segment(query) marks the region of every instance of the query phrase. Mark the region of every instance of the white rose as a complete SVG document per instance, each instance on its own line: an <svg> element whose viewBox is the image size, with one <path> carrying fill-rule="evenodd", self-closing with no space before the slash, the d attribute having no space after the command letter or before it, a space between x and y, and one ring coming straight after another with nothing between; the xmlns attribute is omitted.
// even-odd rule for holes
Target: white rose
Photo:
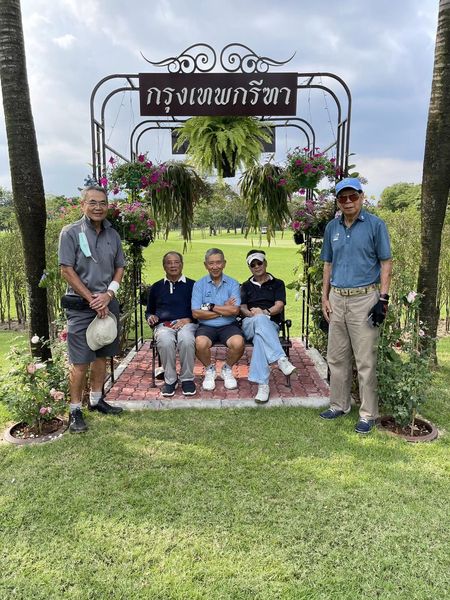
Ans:
<svg viewBox="0 0 450 600"><path fill-rule="evenodd" d="M34 334L32 338L31 337L31 342L32 344L36 344L39 343L40 338L39 337L37 334Z"/></svg>

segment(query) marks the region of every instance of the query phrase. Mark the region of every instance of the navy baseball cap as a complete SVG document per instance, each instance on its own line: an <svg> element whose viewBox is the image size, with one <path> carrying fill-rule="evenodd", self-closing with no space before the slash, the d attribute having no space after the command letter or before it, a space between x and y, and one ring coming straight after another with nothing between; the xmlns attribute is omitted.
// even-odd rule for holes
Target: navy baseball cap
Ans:
<svg viewBox="0 0 450 600"><path fill-rule="evenodd" d="M362 186L360 180L356 178L344 178L336 184L335 189L335 194L338 195L340 191L344 189L349 188L353 189L359 192L362 192Z"/></svg>

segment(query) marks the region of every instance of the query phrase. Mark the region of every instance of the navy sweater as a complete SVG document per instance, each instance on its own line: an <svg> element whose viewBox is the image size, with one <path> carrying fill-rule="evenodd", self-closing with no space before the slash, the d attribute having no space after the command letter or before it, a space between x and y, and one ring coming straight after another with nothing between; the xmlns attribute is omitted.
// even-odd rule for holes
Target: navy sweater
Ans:
<svg viewBox="0 0 450 600"><path fill-rule="evenodd" d="M152 314L158 316L160 322L176 320L183 318L188 318L192 319L191 303L191 299L194 280L186 278L186 283L179 281L171 285L169 281L160 280L154 283L151 287L147 303L146 318Z"/></svg>

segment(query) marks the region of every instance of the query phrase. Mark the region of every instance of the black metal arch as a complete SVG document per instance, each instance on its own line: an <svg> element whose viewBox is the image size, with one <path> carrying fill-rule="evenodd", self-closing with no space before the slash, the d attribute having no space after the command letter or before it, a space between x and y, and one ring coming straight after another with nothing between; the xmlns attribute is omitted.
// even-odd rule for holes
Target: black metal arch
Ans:
<svg viewBox="0 0 450 600"><path fill-rule="evenodd" d="M103 78L97 83L92 92L90 102L92 161L93 174L98 180L106 170L106 150L126 161L131 160L136 152L136 143L134 137L138 128L149 123L148 119L143 120L135 127L130 135L129 146L130 154L128 158L105 141L106 122L105 115L108 102L119 92L139 92L138 74L114 74ZM349 141L351 110L351 96L349 88L339 76L328 72L317 72L313 73L299 72L297 90L320 89L330 96L337 109L336 138L327 146L326 151L335 148L336 156L336 165L340 167L342 174L346 174L348 169ZM280 67L288 63L294 57L295 53L286 61L277 61L267 56L259 56L247 46L239 43L230 43L222 49L219 56L220 66L225 72L259 73L267 72L272 67ZM142 55L147 62L157 67L166 67L170 73L203 73L212 71L218 63L216 51L209 44L199 43L187 48L177 56L170 57L158 62L151 61ZM261 117L262 120L271 120L276 128L285 127L295 127L305 135L308 147L314 148L316 143L316 134L312 125L305 119L298 116L286 118L274 116L273 118ZM151 120L156 125L146 128L145 132L153 129L170 130L180 125L185 120L172 117L161 117ZM99 98L101 89L107 84L118 79L118 86L104 95L103 99ZM343 92L344 104L339 96L330 86L325 84L323 80L337 84ZM100 114L97 118L96 107L97 99L100 103ZM145 131L138 134L138 144Z"/></svg>

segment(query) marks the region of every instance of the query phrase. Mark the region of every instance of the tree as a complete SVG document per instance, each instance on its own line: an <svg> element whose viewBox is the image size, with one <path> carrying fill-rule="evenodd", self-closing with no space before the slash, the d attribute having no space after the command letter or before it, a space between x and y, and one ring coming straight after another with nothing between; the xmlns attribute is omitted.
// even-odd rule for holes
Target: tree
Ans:
<svg viewBox="0 0 450 600"><path fill-rule="evenodd" d="M49 329L46 291L38 285L45 268L45 238L46 216L44 190L28 84L21 13L20 0L0 0L0 75L3 99L14 205L23 244L25 260L25 269L28 291L30 314L30 336L37 334L40 338L49 339ZM45 347L34 347L34 351L44 359L49 357L49 349Z"/></svg>
<svg viewBox="0 0 450 600"><path fill-rule="evenodd" d="M381 194L381 199L377 207L393 211L402 210L410 206L414 206L419 209L420 204L421 188L420 184L406 183L401 182L392 185L385 188Z"/></svg>
<svg viewBox="0 0 450 600"><path fill-rule="evenodd" d="M450 24L450 0L440 0L439 7L432 86L427 127L423 171L421 203L422 224L421 229L421 240L422 256L418 279L418 291L424 295L422 303L420 316L428 333L432 338L436 337L439 313L437 299L438 279L442 232L450 190ZM432 351L435 357L435 342Z"/></svg>

